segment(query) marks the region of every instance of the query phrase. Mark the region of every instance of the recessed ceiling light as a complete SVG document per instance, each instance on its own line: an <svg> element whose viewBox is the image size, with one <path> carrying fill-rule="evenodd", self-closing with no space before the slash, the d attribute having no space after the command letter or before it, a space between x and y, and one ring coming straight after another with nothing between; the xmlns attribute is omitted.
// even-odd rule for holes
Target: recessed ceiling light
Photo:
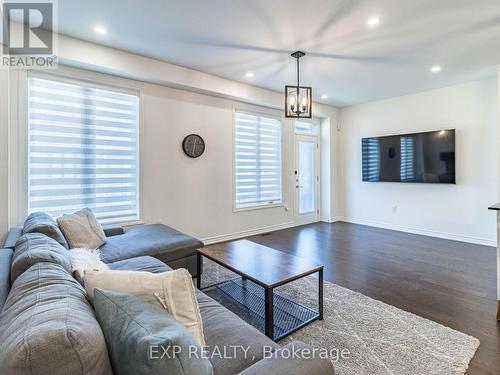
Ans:
<svg viewBox="0 0 500 375"><path fill-rule="evenodd" d="M253 78L254 77L254 73L252 72L247 72L246 75L247 78Z"/></svg>
<svg viewBox="0 0 500 375"><path fill-rule="evenodd" d="M324 100L328 99L328 96L326 95L321 95L321 99Z"/></svg>
<svg viewBox="0 0 500 375"><path fill-rule="evenodd" d="M433 66L432 66L430 70L431 70L432 73L437 73L441 71L441 66L437 65Z"/></svg>
<svg viewBox="0 0 500 375"><path fill-rule="evenodd" d="M104 27L100 26L95 26L94 29L95 32L102 35L106 35L107 34L107 30Z"/></svg>
<svg viewBox="0 0 500 375"><path fill-rule="evenodd" d="M380 19L377 17L373 17L369 19L368 18L367 25L372 27L376 26L380 24Z"/></svg>

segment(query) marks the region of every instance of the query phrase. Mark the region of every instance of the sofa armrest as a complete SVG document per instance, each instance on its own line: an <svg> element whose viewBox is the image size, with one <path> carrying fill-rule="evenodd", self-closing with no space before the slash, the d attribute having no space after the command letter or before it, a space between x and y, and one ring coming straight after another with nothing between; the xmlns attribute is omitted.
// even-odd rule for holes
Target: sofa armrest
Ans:
<svg viewBox="0 0 500 375"><path fill-rule="evenodd" d="M107 237L108 237L125 234L124 233L124 231L123 227L117 224L112 224L108 225L103 225L103 230L106 236Z"/></svg>
<svg viewBox="0 0 500 375"><path fill-rule="evenodd" d="M9 232L6 238L4 243L3 248L7 248L14 249L17 241L22 235L23 227L21 226L17 226L19 227L12 227Z"/></svg>
<svg viewBox="0 0 500 375"><path fill-rule="evenodd" d="M272 356L266 357L255 363L251 366L239 373L239 375L256 375L260 374L281 375L308 375L312 374L319 375L334 375L334 368L332 362L328 359L314 358L312 347L301 342L292 342L273 352Z"/></svg>
<svg viewBox="0 0 500 375"><path fill-rule="evenodd" d="M5 302L9 293L11 285L10 280L10 272L13 250L9 248L8 249L2 248L4 249L0 249L0 313L2 310Z"/></svg>

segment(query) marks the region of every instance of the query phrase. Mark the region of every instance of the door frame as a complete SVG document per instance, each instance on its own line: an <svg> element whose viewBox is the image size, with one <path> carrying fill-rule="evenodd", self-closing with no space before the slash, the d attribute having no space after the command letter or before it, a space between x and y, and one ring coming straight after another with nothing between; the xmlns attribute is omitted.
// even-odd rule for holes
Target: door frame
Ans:
<svg viewBox="0 0 500 375"><path fill-rule="evenodd" d="M295 225L303 225L320 221L320 204L321 200L320 193L320 146L319 125L314 121L301 121L302 122L309 122L314 124L317 128L317 134L311 134L295 133L295 121L294 124L294 171L293 175L294 189L294 221ZM299 152L298 143L301 141L312 142L316 144L315 163L316 174L315 185L315 209L314 213L303 214L299 214L299 190L297 178L299 162Z"/></svg>

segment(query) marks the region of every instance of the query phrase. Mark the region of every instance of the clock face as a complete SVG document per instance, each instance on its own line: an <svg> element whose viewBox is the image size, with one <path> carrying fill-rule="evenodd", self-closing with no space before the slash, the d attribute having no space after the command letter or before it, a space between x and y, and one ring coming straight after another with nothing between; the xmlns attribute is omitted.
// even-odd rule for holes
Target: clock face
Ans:
<svg viewBox="0 0 500 375"><path fill-rule="evenodd" d="M200 156L204 153L205 149L205 145L204 141L200 136L195 134L192 134L185 137L182 144L183 150L186 155L192 158L196 158Z"/></svg>

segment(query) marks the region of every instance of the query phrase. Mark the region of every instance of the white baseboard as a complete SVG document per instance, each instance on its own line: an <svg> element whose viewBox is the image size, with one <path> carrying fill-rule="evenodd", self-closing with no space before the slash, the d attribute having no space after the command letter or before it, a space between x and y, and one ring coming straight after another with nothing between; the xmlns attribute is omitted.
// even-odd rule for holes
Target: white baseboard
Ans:
<svg viewBox="0 0 500 375"><path fill-rule="evenodd" d="M334 223L340 221L351 223L404 232L452 240L489 246L496 247L497 243L495 239L489 239L443 232L397 225L349 217L335 216L337 217L329 218L322 217L320 220L327 223ZM207 245L234 240L246 237L275 231L290 228L295 226L294 221L285 223L258 228L226 234L208 237L201 240Z"/></svg>
<svg viewBox="0 0 500 375"><path fill-rule="evenodd" d="M482 238L451 233L442 232L424 229L415 228L391 224L372 221L370 220L360 219L349 217L339 217L334 221L342 221L355 224L358 224L387 229L410 233L458 241L483 245L497 247L497 241L494 239Z"/></svg>
<svg viewBox="0 0 500 375"><path fill-rule="evenodd" d="M335 217L330 218L326 218L322 217L320 220L321 222L332 223L339 221L343 221L343 219L344 218L335 216Z"/></svg>
<svg viewBox="0 0 500 375"><path fill-rule="evenodd" d="M205 245L208 245L226 241L234 240L250 236L266 233L279 230L286 229L295 226L294 221L285 223L263 227L254 229L236 232L228 234L219 235L202 239Z"/></svg>
<svg viewBox="0 0 500 375"><path fill-rule="evenodd" d="M322 217L320 219L321 222L332 223L334 222L334 218L330 218Z"/></svg>

